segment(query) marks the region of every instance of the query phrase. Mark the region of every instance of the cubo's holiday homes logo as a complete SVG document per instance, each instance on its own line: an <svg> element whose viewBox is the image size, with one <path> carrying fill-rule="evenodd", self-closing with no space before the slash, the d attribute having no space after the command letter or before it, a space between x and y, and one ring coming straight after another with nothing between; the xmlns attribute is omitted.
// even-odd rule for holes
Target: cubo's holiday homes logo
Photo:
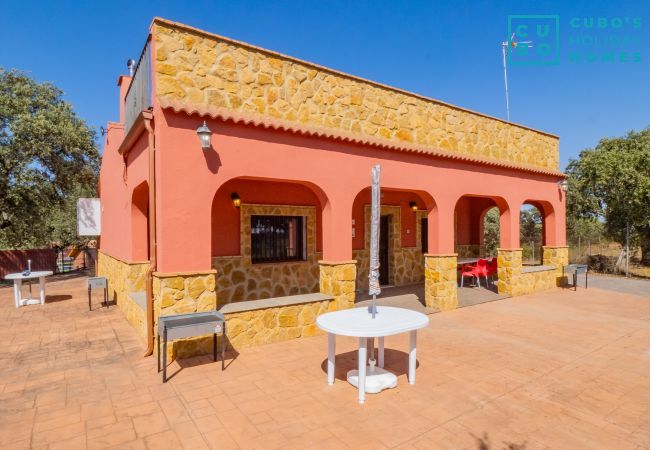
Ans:
<svg viewBox="0 0 650 450"><path fill-rule="evenodd" d="M509 51L508 58L510 63L516 65L551 65L558 64L560 59L560 27L558 15L509 15L508 20Z"/></svg>
<svg viewBox="0 0 650 450"><path fill-rule="evenodd" d="M507 54L508 62L513 65L556 65L561 62L574 64L591 63L637 63L642 60L641 41L642 21L640 17L631 16L611 17L572 17L560 21L560 15L508 15L508 29Z"/></svg>

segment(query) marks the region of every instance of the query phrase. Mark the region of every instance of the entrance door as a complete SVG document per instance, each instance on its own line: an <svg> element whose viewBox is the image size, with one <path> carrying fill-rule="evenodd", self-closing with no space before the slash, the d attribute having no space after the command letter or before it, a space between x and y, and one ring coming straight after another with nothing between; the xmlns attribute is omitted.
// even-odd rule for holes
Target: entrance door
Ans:
<svg viewBox="0 0 650 450"><path fill-rule="evenodd" d="M390 222L391 216L385 215L380 217L380 228L379 251L380 275L379 281L381 285L389 285L389 244Z"/></svg>

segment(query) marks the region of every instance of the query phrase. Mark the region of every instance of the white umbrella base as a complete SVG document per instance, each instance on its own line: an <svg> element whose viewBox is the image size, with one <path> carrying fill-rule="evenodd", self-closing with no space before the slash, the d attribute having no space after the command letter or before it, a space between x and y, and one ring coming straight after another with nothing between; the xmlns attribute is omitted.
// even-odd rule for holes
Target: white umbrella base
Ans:
<svg viewBox="0 0 650 450"><path fill-rule="evenodd" d="M381 368L375 366L374 369L369 365L366 369L366 373L365 392L373 394L378 393L385 389L393 388L397 386L397 378L395 374ZM347 374L347 381L352 385L357 388L359 383L358 376L358 370L350 370Z"/></svg>

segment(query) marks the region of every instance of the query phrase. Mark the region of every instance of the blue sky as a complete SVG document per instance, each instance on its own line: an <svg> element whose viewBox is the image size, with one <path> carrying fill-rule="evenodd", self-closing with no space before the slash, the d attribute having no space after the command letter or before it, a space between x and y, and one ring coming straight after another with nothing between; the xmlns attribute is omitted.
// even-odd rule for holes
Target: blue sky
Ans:
<svg viewBox="0 0 650 450"><path fill-rule="evenodd" d="M434 98L491 115L506 117L500 42L507 38L508 15L558 15L560 36L558 65L509 65L511 116L512 121L560 135L561 168L582 149L594 146L600 138L650 126L650 1L499 1L411 2L389 1L228 1L86 2L42 1L24 2L5 0L0 17L0 67L26 70L39 81L50 81L62 88L78 114L96 128L118 117L116 79L125 69L125 60L139 56L152 17L160 16ZM617 62L570 62L568 54L571 47L584 56L588 50L599 57L612 50ZM605 18L605 29L571 28L571 19ZM593 45L574 41L578 35L601 39L627 39L626 43L609 48L601 41ZM621 52L638 52L640 62L620 62ZM626 18L641 18L641 26L634 29Z"/></svg>

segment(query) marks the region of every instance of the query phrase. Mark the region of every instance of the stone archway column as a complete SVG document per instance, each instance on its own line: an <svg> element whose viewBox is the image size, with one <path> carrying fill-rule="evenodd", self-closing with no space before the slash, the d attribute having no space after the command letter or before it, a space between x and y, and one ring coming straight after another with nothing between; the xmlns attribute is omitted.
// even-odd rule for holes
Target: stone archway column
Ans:
<svg viewBox="0 0 650 450"><path fill-rule="evenodd" d="M335 310L348 309L354 307L355 297L356 275L356 260L349 260L347 261L319 261L320 269L320 293L334 298L328 309L331 311Z"/></svg>
<svg viewBox="0 0 650 450"><path fill-rule="evenodd" d="M497 257L498 271L498 293L503 295L516 296L522 291L521 285L524 279L521 277L522 265L522 248L510 249L499 248Z"/></svg>
<svg viewBox="0 0 650 450"><path fill-rule="evenodd" d="M330 302L329 310L337 310L350 308L354 307L357 269L356 265L357 261L352 259L352 205L353 199L349 197L349 193L341 192L328 192L329 202L324 208L322 213L323 233L323 260L319 261L320 270L319 277L319 293L333 297L334 301Z"/></svg>
<svg viewBox="0 0 650 450"><path fill-rule="evenodd" d="M457 253L436 255L430 254L425 254L425 302L427 307L434 308L444 311L454 309L458 307L457 291Z"/></svg>
<svg viewBox="0 0 650 450"><path fill-rule="evenodd" d="M525 281L521 275L522 267L522 248L520 248L520 221L519 206L522 202L511 200L506 204L499 205L501 210L500 221L500 247L497 254L498 274L498 293L504 295L515 296L522 292L522 283Z"/></svg>
<svg viewBox="0 0 650 450"><path fill-rule="evenodd" d="M457 289L457 255L454 251L454 210L455 202L451 201L447 202L443 199L429 211L428 220L429 232L428 253L424 255L425 291L425 303L427 307L436 308L442 311L458 308Z"/></svg>
<svg viewBox="0 0 650 450"><path fill-rule="evenodd" d="M543 265L554 266L556 275L556 286L562 286L567 284L567 278L563 272L563 267L569 263L569 250L568 246L550 246L543 246L542 255Z"/></svg>

